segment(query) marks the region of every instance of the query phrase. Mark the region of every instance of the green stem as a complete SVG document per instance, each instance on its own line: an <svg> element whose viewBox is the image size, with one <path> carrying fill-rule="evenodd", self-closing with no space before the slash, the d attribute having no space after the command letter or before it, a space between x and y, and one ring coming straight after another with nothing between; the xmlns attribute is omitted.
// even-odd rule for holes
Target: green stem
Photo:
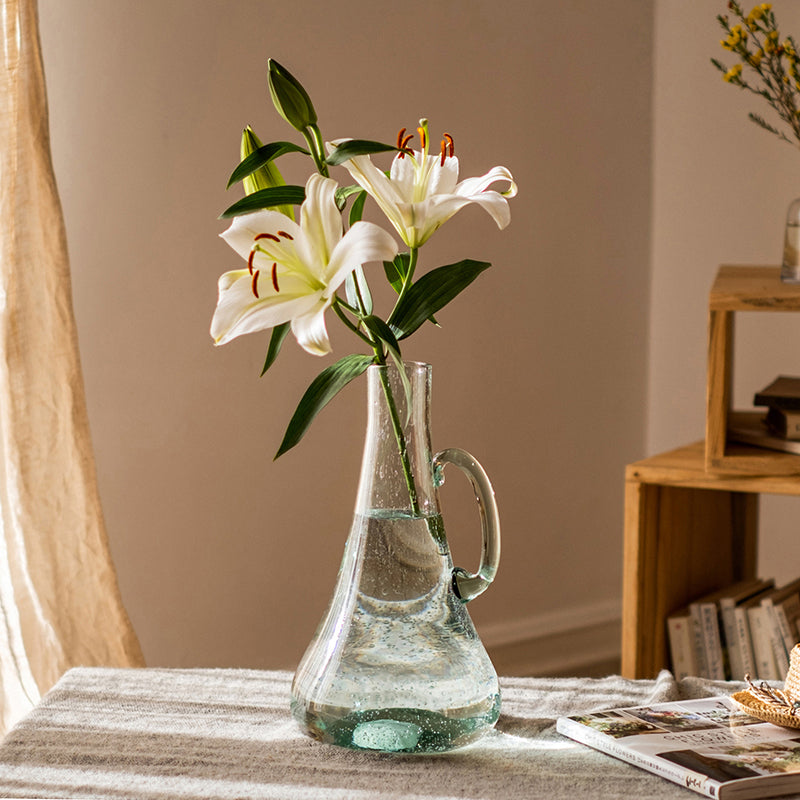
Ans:
<svg viewBox="0 0 800 800"><path fill-rule="evenodd" d="M338 297L334 297L332 305L335 312L342 322L355 334L370 346L376 352L376 358L380 359L379 363L384 363L383 355L380 349L380 344L376 342L365 334L355 325L349 320L345 314L345 308L353 313L357 313L354 309Z"/></svg>
<svg viewBox="0 0 800 800"><path fill-rule="evenodd" d="M409 253L409 266L402 285L398 300L402 299L407 292L413 281L413 276L416 268L418 257L418 248L410 248Z"/></svg>
<svg viewBox="0 0 800 800"><path fill-rule="evenodd" d="M387 404L400 458L409 497L412 513L416 516L420 516L420 509L415 481L409 457L406 440L391 387L387 368L379 370L380 378Z"/></svg>
<svg viewBox="0 0 800 800"><path fill-rule="evenodd" d="M382 387L386 401L408 492L412 513L419 517L420 511L416 485L409 457L406 439L400 417L391 387L386 362L386 357L381 342L362 333L347 317L345 313L345 308L353 313L358 312L338 297L334 297L333 306L335 312L342 322L361 339L369 344L375 354L375 363L381 368L379 372Z"/></svg>
<svg viewBox="0 0 800 800"><path fill-rule="evenodd" d="M319 173L325 177L329 177L329 173L328 166L325 162L325 156L322 136L318 126L312 125L303 130L302 133L308 145L311 154Z"/></svg>
<svg viewBox="0 0 800 800"><path fill-rule="evenodd" d="M401 287L398 293L398 297L393 309L388 318L388 322L391 326L395 314L401 302L407 293L413 281L413 277L417 263L418 257L418 248L410 248L409 253L409 265Z"/></svg>

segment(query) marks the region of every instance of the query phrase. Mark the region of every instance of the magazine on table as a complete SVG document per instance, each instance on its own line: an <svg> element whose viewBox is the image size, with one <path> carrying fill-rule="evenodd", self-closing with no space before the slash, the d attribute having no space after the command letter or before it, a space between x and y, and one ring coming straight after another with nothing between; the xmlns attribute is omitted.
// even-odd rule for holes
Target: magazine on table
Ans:
<svg viewBox="0 0 800 800"><path fill-rule="evenodd" d="M557 730L561 734L654 773L706 796L723 800L773 797L800 792L800 730L780 727L762 721L743 712L726 696L617 709L557 719Z"/></svg>

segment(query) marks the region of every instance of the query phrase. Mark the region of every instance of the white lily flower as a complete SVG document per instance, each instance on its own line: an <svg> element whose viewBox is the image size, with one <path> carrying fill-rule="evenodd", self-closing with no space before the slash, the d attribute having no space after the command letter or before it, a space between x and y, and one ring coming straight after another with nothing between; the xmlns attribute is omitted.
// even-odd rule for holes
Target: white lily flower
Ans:
<svg viewBox="0 0 800 800"><path fill-rule="evenodd" d="M428 155L427 120L420 120L419 132L422 143L421 152L406 148L411 136L404 138L405 128L398 134L398 147L403 149L393 160L389 176L373 164L369 155L356 156L343 163L358 184L371 195L407 245L412 248L418 248L446 221L465 206L474 203L485 209L502 230L511 221L507 199L516 196L517 188L509 169L498 165L482 176L458 182L459 163L454 154L453 138L448 134L444 134L439 155ZM497 181L507 181L510 187L502 193L488 188Z"/></svg>
<svg viewBox="0 0 800 800"><path fill-rule="evenodd" d="M354 269L366 262L392 260L398 251L397 243L386 231L369 222L356 222L344 235L341 216L335 204L334 193L338 183L315 173L308 180L299 225L279 211L265 210L234 218L232 226L220 236L249 263L247 269L226 272L219 280L219 298L211 326L211 334L216 344L221 345L240 335L266 329L290 321L293 334L302 348L313 355L324 355L332 351L323 316L332 303L336 290Z"/></svg>

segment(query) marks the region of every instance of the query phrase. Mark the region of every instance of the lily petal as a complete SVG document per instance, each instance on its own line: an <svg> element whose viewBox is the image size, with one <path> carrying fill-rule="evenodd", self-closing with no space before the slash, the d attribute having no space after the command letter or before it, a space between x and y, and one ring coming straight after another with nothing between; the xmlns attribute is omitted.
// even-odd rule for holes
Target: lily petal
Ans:
<svg viewBox="0 0 800 800"><path fill-rule="evenodd" d="M288 321L298 314L305 314L320 302L321 290L309 295L307 282L290 275L281 278L281 292L275 292L270 279L262 274L258 283L259 297L255 296L252 289L254 279L246 269L226 273L219 279L219 299L211 324L211 335L216 345L222 345L241 335L266 329Z"/></svg>
<svg viewBox="0 0 800 800"><path fill-rule="evenodd" d="M300 235L300 226L279 211L263 210L234 218L229 228L220 235L234 250L238 255L247 260L253 247L256 236L265 233L275 232L282 230L290 234L294 239Z"/></svg>
<svg viewBox="0 0 800 800"><path fill-rule="evenodd" d="M330 305L329 301L316 304L313 310L293 318L291 326L293 333L301 347L312 355L322 356L331 352L331 347L325 324L324 313Z"/></svg>
<svg viewBox="0 0 800 800"><path fill-rule="evenodd" d="M351 272L357 267L368 262L393 260L398 251L398 245L389 233L371 222L359 221L354 224L337 244L334 249L326 269L325 282L327 283L326 296L331 296Z"/></svg>
<svg viewBox="0 0 800 800"><path fill-rule="evenodd" d="M462 181L455 187L455 193L464 196L473 197L486 191L490 185L498 181L505 181L509 182L509 189L504 192L500 193L503 197L514 198L517 193L517 186L509 170L502 166L495 166L483 176L473 178L469 178Z"/></svg>
<svg viewBox="0 0 800 800"><path fill-rule="evenodd" d="M314 251L302 253L305 263L316 262L327 263L336 244L342 237L342 219L335 202L336 181L314 173L309 179L306 186L306 199L301 208L301 221L300 226L304 234L297 245L301 248L307 247Z"/></svg>

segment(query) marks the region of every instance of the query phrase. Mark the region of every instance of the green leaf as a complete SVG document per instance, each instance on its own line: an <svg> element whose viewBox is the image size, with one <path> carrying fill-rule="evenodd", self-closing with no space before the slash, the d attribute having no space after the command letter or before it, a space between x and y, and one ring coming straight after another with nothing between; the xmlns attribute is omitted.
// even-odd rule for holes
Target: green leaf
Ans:
<svg viewBox="0 0 800 800"><path fill-rule="evenodd" d="M245 197L233 204L220 215L221 220L276 206L287 205L301 205L305 198L305 190L303 186L289 185L260 190Z"/></svg>
<svg viewBox="0 0 800 800"><path fill-rule="evenodd" d="M341 164L353 157L363 155L392 151L399 151L396 146L374 141L354 139L340 143L335 149L326 159L326 163L333 166Z"/></svg>
<svg viewBox="0 0 800 800"><path fill-rule="evenodd" d="M291 152L299 152L308 155L308 151L301 146L288 142L281 141L264 145L255 150L245 157L232 173L227 184L227 188L255 172L262 167L281 155Z"/></svg>
<svg viewBox="0 0 800 800"><path fill-rule="evenodd" d="M383 264L386 277L393 289L399 294L410 264L410 255L407 253L399 253L392 262L384 261Z"/></svg>
<svg viewBox="0 0 800 800"><path fill-rule="evenodd" d="M400 299L389 319L389 324L399 339L406 338L416 330L430 317L445 306L471 283L477 276L491 265L487 262L480 262L467 259L460 262L435 269L424 275L411 286L405 296Z"/></svg>
<svg viewBox="0 0 800 800"><path fill-rule="evenodd" d="M400 351L400 347L395 334L388 324L378 317L370 314L369 316L364 317L362 321L372 334L384 342L389 350L393 352L398 359L402 360Z"/></svg>
<svg viewBox="0 0 800 800"><path fill-rule="evenodd" d="M356 194L363 191L359 185L349 185L351 186L337 188L335 192L335 200L338 210L343 211L347 198L354 194Z"/></svg>
<svg viewBox="0 0 800 800"><path fill-rule="evenodd" d="M287 322L276 326L272 329L272 333L264 365L260 375L263 376L274 362L279 354L282 345L291 327L291 323Z"/></svg>
<svg viewBox="0 0 800 800"><path fill-rule="evenodd" d="M361 221L363 215L363 211L367 195L366 191L362 190L352 205L349 216L349 225L352 227L357 221Z"/></svg>
<svg viewBox="0 0 800 800"><path fill-rule="evenodd" d="M284 438L276 455L276 459L298 444L307 431L317 414L351 381L363 373L374 361L374 356L355 354L345 357L321 372L310 385L303 396L287 428Z"/></svg>
<svg viewBox="0 0 800 800"><path fill-rule="evenodd" d="M349 304L367 314L371 314L373 309L373 299L361 265L358 265L347 277L345 283L346 296Z"/></svg>

